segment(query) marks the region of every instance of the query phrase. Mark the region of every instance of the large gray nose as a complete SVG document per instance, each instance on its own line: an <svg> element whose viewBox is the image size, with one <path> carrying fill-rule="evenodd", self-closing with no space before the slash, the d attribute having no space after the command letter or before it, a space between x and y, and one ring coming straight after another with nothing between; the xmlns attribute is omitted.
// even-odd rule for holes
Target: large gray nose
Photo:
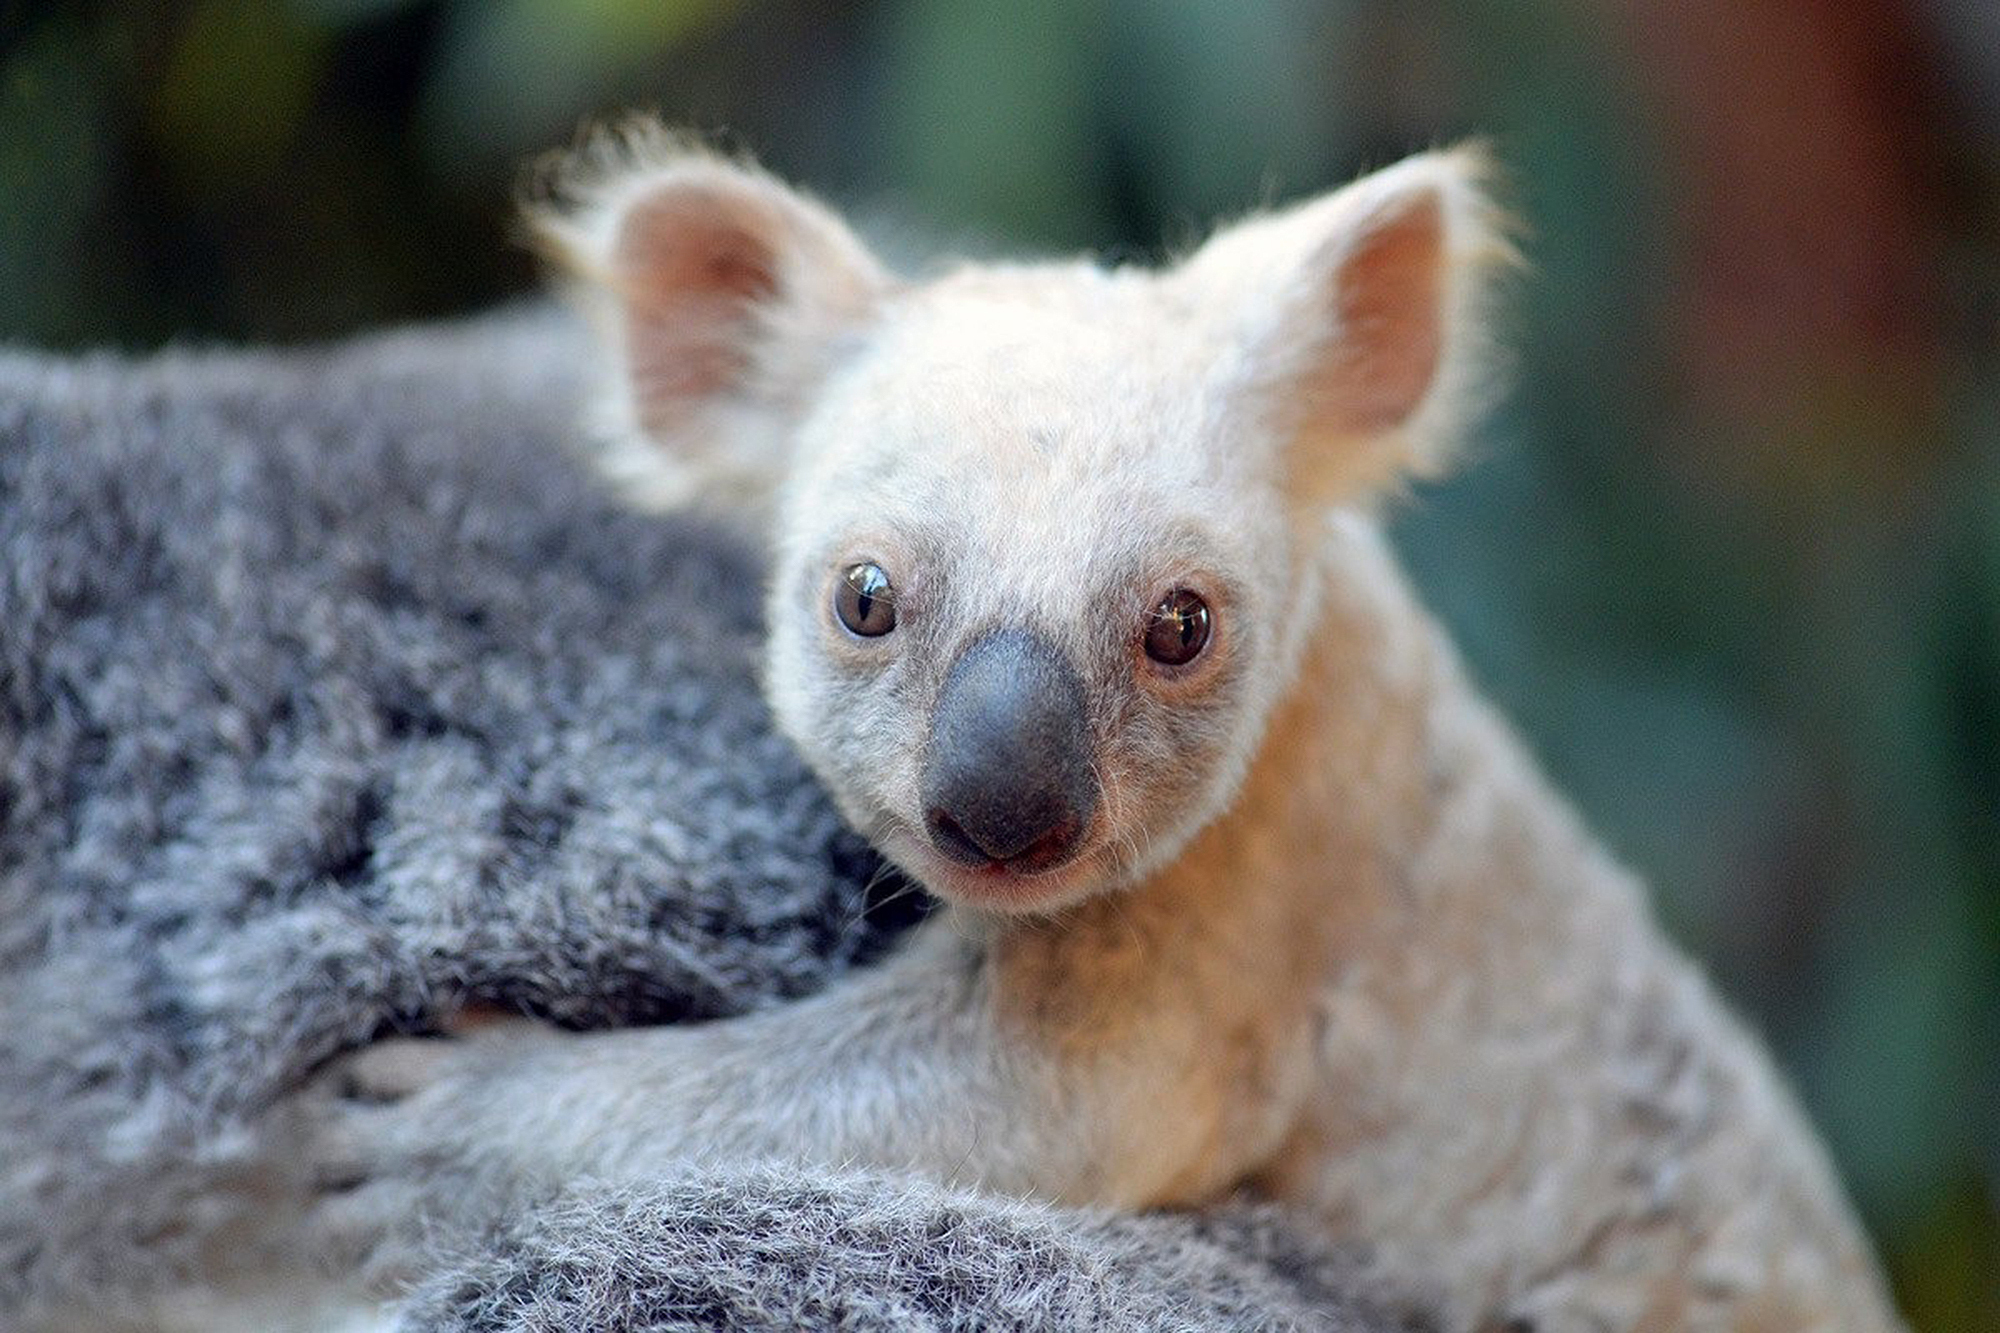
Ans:
<svg viewBox="0 0 2000 1333"><path fill-rule="evenodd" d="M1003 862L1022 870L1048 869L1066 860L1075 850L1094 812L1097 795L1083 685L1060 651L1037 634L1013 629L989 632L966 647L951 666L934 713L920 786L929 834L941 853L968 864Z"/></svg>

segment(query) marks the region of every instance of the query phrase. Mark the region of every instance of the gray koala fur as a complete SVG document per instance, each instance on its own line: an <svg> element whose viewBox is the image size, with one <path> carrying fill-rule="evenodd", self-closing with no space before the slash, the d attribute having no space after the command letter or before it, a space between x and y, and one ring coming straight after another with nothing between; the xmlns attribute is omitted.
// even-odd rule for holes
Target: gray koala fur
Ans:
<svg viewBox="0 0 2000 1333"><path fill-rule="evenodd" d="M755 684L760 570L751 546L723 524L622 511L570 449L586 380L585 342L563 317L538 309L296 353L171 352L146 360L0 355L0 1316L175 1279L225 1200L255 1118L331 1056L387 1031L430 1029L475 1000L584 1025L711 1019L809 991L890 944L917 902L840 822L768 718ZM1406 1327L1369 1291L1353 1256L1323 1250L1260 1209L1196 1219L1073 1215L913 1182L745 1166L627 1190L585 1187L458 1250L416 1298L412 1328L637 1330L688 1327Z"/></svg>
<svg viewBox="0 0 2000 1333"><path fill-rule="evenodd" d="M1073 1213L866 1174L840 1175L767 1167L695 1174L639 1191L600 1190L561 1201L502 1228L414 1294L403 1328L408 1333L539 1333L615 1327L625 1333L725 1328L755 1330L826 1329L1292 1329L1344 1333L1425 1328L1421 1313L1370 1282L1353 1254L1325 1246L1272 1210L1240 1204L1205 1217Z"/></svg>

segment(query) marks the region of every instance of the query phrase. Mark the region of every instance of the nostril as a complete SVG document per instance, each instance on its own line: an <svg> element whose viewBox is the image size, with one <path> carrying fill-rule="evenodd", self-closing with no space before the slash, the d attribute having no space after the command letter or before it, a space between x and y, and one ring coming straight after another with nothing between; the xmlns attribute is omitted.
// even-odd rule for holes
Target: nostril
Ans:
<svg viewBox="0 0 2000 1333"><path fill-rule="evenodd" d="M1074 849L1082 830L1076 819L1066 819L1018 852L1006 858L1006 864L1018 870L1035 871L1051 867L1064 861Z"/></svg>
<svg viewBox="0 0 2000 1333"><path fill-rule="evenodd" d="M950 858L970 864L985 864L995 859L987 853L969 836L952 816L941 808L934 808L926 815L926 821L933 843Z"/></svg>

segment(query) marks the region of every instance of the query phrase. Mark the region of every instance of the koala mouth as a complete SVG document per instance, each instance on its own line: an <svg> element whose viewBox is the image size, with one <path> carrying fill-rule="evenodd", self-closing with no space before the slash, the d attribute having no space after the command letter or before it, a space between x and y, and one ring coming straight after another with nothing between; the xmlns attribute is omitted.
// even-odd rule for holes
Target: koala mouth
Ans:
<svg viewBox="0 0 2000 1333"><path fill-rule="evenodd" d="M956 855L947 852L954 834L939 830L933 822L897 821L894 830L878 833L877 845L936 898L973 908L1005 914L1034 914L1071 904L1095 892L1104 882L1102 813L1079 830L1057 830L1009 857L994 857L969 846Z"/></svg>
<svg viewBox="0 0 2000 1333"><path fill-rule="evenodd" d="M1073 850L1056 863L1032 870L1020 861L984 860L976 864L942 857L925 844L924 866L914 873L936 896L971 907L1008 913L1032 913L1049 910L1086 896L1098 881L1088 868L1090 856Z"/></svg>
<svg viewBox="0 0 2000 1333"><path fill-rule="evenodd" d="M992 875L1016 874L1029 875L1051 871L1074 859L1082 841L1083 826L1074 816L1061 817L1054 824L1019 848L997 854L966 831L951 814L941 809L934 809L928 814L926 822L932 845L949 859Z"/></svg>

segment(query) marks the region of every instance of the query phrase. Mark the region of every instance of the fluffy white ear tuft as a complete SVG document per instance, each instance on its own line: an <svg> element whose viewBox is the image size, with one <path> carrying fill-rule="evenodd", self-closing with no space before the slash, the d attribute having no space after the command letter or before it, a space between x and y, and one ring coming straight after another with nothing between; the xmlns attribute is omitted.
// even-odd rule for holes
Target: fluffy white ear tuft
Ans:
<svg viewBox="0 0 2000 1333"><path fill-rule="evenodd" d="M1495 273L1516 261L1503 216L1487 195L1491 166L1481 149L1463 148L1418 156L1289 209L1243 222L1219 233L1187 261L1182 273L1205 308L1221 310L1230 409L1252 411L1260 432L1275 435L1286 480L1294 497L1314 507L1357 499L1406 475L1435 473L1445 466L1468 418L1482 407L1492 368L1487 307Z"/></svg>
<svg viewBox="0 0 2000 1333"><path fill-rule="evenodd" d="M646 123L599 136L557 166L552 205L531 209L530 220L546 248L573 273L616 354L607 464L634 499L666 506L720 488L758 496L767 491L784 465L790 425L891 283L878 263L833 212L753 167Z"/></svg>

